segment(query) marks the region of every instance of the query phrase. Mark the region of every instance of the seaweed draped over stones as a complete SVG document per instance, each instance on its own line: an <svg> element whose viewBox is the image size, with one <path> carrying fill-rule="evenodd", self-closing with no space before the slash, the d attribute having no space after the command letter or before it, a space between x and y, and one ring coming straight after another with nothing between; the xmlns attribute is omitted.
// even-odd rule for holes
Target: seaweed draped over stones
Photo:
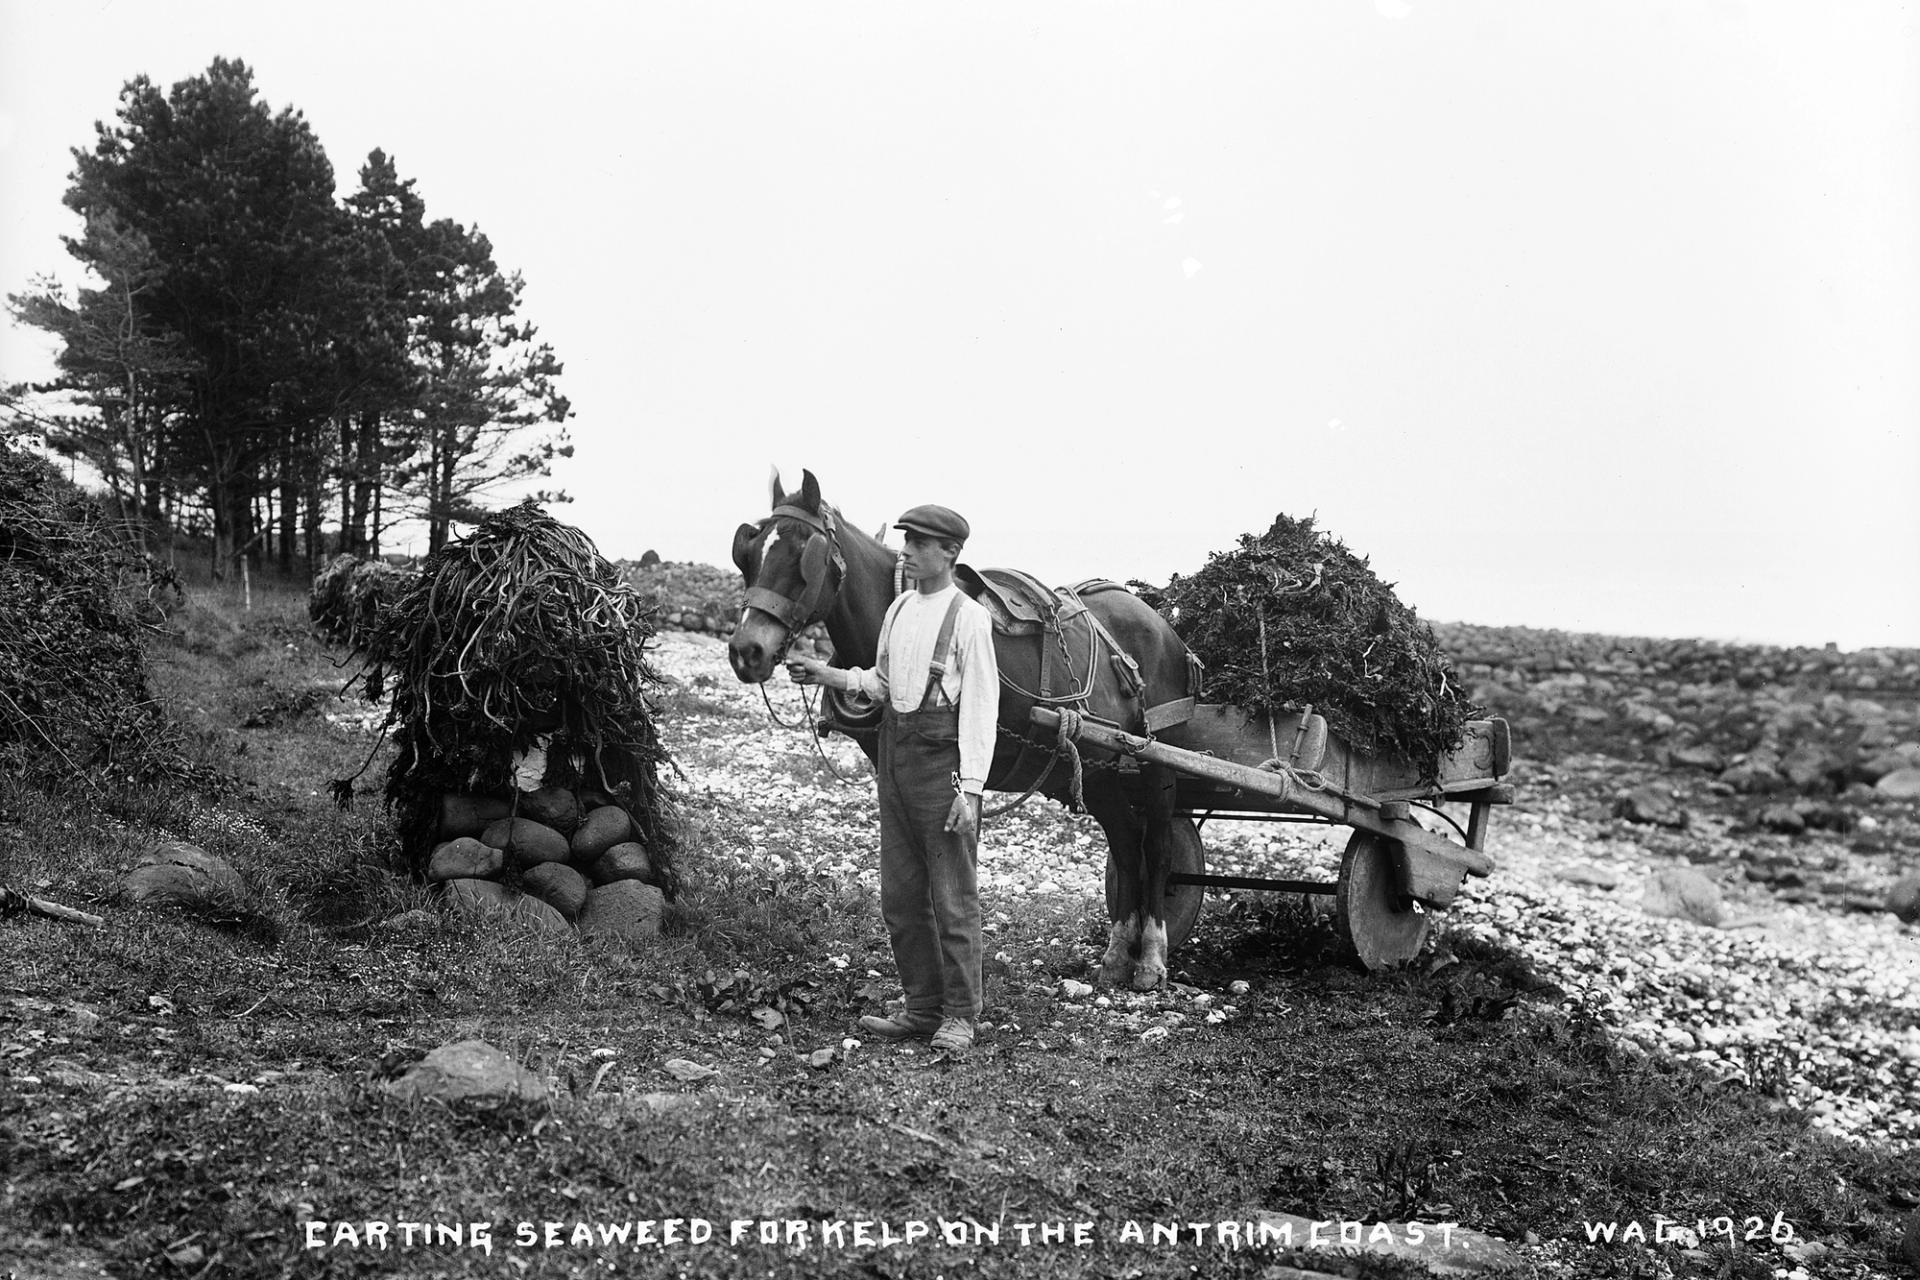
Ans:
<svg viewBox="0 0 1920 1280"><path fill-rule="evenodd" d="M422 869L438 835L442 797L457 793L513 801L535 787L560 788L627 809L669 896L677 887L668 852L672 846L671 800L657 775L665 757L646 697L663 683L643 651L653 632L649 610L579 530L555 520L529 501L484 519L471 534L429 555L413 583L378 614L361 679L369 697L392 694L386 722L397 748L384 791L409 861Z"/></svg>
<svg viewBox="0 0 1920 1280"><path fill-rule="evenodd" d="M1253 715L1312 707L1336 734L1359 751L1404 759L1426 771L1462 740L1464 724L1484 712L1470 703L1431 629L1372 572L1367 561L1305 519L1279 515L1264 535L1243 534L1236 549L1213 554L1203 569L1158 588L1134 584L1169 620L1206 667L1205 700L1236 704Z"/></svg>

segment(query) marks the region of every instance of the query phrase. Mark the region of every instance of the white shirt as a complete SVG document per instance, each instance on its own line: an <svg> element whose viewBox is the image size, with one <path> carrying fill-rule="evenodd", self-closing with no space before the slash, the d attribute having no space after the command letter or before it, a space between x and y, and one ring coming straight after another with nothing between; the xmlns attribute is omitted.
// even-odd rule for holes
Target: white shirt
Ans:
<svg viewBox="0 0 1920 1280"><path fill-rule="evenodd" d="M941 687L947 705L959 705L960 772L963 790L979 795L990 769L997 732L999 681L990 614L973 599L962 596ZM935 643L950 602L960 591L956 584L932 594L910 591L894 600L883 624L874 668L847 670L854 690L876 700L885 699L898 713L919 710L928 684Z"/></svg>

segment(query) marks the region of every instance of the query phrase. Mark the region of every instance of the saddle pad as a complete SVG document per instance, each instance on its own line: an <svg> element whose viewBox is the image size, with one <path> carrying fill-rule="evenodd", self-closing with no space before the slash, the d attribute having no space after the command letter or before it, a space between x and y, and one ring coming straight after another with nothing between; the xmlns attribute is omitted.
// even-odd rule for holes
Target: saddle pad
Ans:
<svg viewBox="0 0 1920 1280"><path fill-rule="evenodd" d="M955 578L961 589L988 609L995 632L1010 635L1036 634L1051 625L1059 626L1085 609L1071 596L1058 595L1030 575L1018 570L994 567L981 571L966 565L956 565Z"/></svg>

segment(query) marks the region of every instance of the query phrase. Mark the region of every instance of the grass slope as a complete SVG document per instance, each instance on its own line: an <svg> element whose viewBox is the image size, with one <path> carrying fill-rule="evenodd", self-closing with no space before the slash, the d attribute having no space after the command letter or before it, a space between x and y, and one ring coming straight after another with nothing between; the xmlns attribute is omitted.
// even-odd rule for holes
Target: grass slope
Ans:
<svg viewBox="0 0 1920 1280"><path fill-rule="evenodd" d="M687 835L687 891L656 946L597 950L439 917L411 932L377 927L428 898L386 867L395 838L375 805L334 810L323 781L358 769L366 741L327 722L335 656L306 632L303 597L256 588L253 610L205 590L174 621L155 679L201 753L237 778L223 798L139 791L0 792L0 882L106 915L102 931L19 917L0 923L0 1028L9 1086L0 1095L0 1270L57 1276L102 1266L121 1276L550 1276L618 1273L717 1276L1286 1276L1286 1266L1354 1276L1423 1275L1417 1265L1296 1252L1122 1239L1125 1224L1217 1223L1266 1209L1337 1220L1458 1222L1520 1243L1537 1275L1769 1277L1795 1264L1772 1242L1587 1245L1582 1223L1776 1215L1834 1250L1813 1275L1890 1275L1900 1197L1915 1188L1894 1159L1821 1139L1755 1089L1710 1087L1682 1070L1619 1051L1512 956L1471 951L1438 973L1366 977L1343 964L1326 921L1287 901L1248 899L1205 914L1177 969L1185 985L1145 1011L1192 1011L1191 991L1250 981L1237 1017L1200 1035L1153 1038L1055 999L1059 980L1085 978L1105 927L1089 901L1058 901L1019 913L995 939L1040 967L992 966L993 1029L963 1063L877 1045L838 1052L858 1015L887 993L885 944L871 893L806 856L741 863L748 823L811 839L768 787L764 813L745 803L703 813ZM551 1107L453 1110L391 1101L381 1085L431 1047L478 1035L560 1083ZM252 888L228 910L189 915L133 906L116 885L142 847L159 837L189 838L235 863ZM309 1221L461 1223L461 1242L376 1249L327 1228L310 1249ZM717 1223L714 1242L634 1245L575 1239L575 1223L665 1232L668 1218ZM725 706L684 685L666 697L662 725L728 716ZM727 1241L731 1219L811 1222L787 1244ZM940 1222L1000 1226L1000 1243L940 1240ZM854 1220L876 1234L931 1223L933 1240L862 1244ZM1064 1242L1021 1244L1019 1224L1062 1224ZM666 1067L677 1058L716 1068L708 1080L683 1084ZM474 1222L491 1224L490 1249L474 1247ZM823 1243L821 1219L850 1224ZM515 1244L522 1221L542 1243Z"/></svg>

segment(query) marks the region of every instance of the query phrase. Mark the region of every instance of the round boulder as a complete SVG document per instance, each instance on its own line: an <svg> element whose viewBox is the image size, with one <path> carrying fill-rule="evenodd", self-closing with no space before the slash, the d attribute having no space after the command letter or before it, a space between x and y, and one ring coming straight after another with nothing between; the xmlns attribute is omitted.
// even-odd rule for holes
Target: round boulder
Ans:
<svg viewBox="0 0 1920 1280"><path fill-rule="evenodd" d="M622 880L592 889L577 924L580 933L586 937L636 939L658 936L665 897L655 886L632 880Z"/></svg>
<svg viewBox="0 0 1920 1280"><path fill-rule="evenodd" d="M1793 806L1782 804L1774 804L1768 806L1761 811L1757 819L1758 825L1768 830L1784 834L1798 834L1804 832L1808 824L1805 819Z"/></svg>
<svg viewBox="0 0 1920 1280"><path fill-rule="evenodd" d="M127 889L136 902L171 902L190 904L229 899L245 892L245 883L230 864L193 844L180 841L167 841L155 845L142 854L126 880Z"/></svg>
<svg viewBox="0 0 1920 1280"><path fill-rule="evenodd" d="M1905 923L1920 922L1920 874L1911 874L1901 878L1891 886L1888 896L1888 909Z"/></svg>
<svg viewBox="0 0 1920 1280"><path fill-rule="evenodd" d="M1685 829L1689 824L1689 815L1679 805L1667 789L1649 784L1617 796L1613 806L1613 815L1637 824L1653 825L1676 829Z"/></svg>
<svg viewBox="0 0 1920 1280"><path fill-rule="evenodd" d="M1719 886L1700 872L1686 867L1662 869L1650 878L1644 890L1643 909L1650 915L1676 918L1716 927L1725 922L1728 913Z"/></svg>
<svg viewBox="0 0 1920 1280"><path fill-rule="evenodd" d="M480 916L505 917L530 924L549 932L564 934L571 931L568 922L555 908L537 898L509 889L493 880L461 879L446 882L447 901L459 912Z"/></svg>
<svg viewBox="0 0 1920 1280"><path fill-rule="evenodd" d="M651 861L644 846L635 841L627 841L612 846L595 861L591 870L592 879L596 885L605 885L621 881L644 881L650 879L652 872Z"/></svg>
<svg viewBox="0 0 1920 1280"><path fill-rule="evenodd" d="M1875 790L1880 796L1898 799L1920 799L1920 767L1904 767L1888 773L1881 777L1875 785Z"/></svg>
<svg viewBox="0 0 1920 1280"><path fill-rule="evenodd" d="M489 825L479 838L487 845L505 851L512 865L523 868L546 862L565 862L569 854L568 839L550 826L527 818L503 818Z"/></svg>
<svg viewBox="0 0 1920 1280"><path fill-rule="evenodd" d="M550 827L564 835L570 835L578 826L581 820L581 807L574 793L567 789L555 787L543 787L536 790L522 792L518 799L519 815Z"/></svg>
<svg viewBox="0 0 1920 1280"><path fill-rule="evenodd" d="M521 879L526 892L551 906L569 921L575 920L584 908L590 886L582 874L564 863L542 863L528 870Z"/></svg>
<svg viewBox="0 0 1920 1280"><path fill-rule="evenodd" d="M1795 746L1781 761L1780 770L1794 789L1804 792L1822 790L1831 792L1839 789L1835 782L1844 776L1846 765L1832 750L1819 743L1807 742Z"/></svg>
<svg viewBox="0 0 1920 1280"><path fill-rule="evenodd" d="M432 851L426 876L430 882L439 883L457 879L487 879L497 876L504 868L505 854L501 849L490 846L470 835L443 842Z"/></svg>
<svg viewBox="0 0 1920 1280"><path fill-rule="evenodd" d="M398 1079L386 1085L389 1093L404 1100L430 1100L445 1103L470 1102L544 1102L549 1095L545 1081L520 1066L505 1052L481 1040L469 1040L442 1046L429 1053Z"/></svg>
<svg viewBox="0 0 1920 1280"><path fill-rule="evenodd" d="M633 840L635 835L633 819L627 810L617 805L601 805L590 810L570 838L570 847L573 860L589 866L609 849L620 843Z"/></svg>
<svg viewBox="0 0 1920 1280"><path fill-rule="evenodd" d="M1674 748L1669 754L1670 764L1675 767L1693 769L1718 774L1727 767L1725 757L1711 745L1691 744Z"/></svg>

